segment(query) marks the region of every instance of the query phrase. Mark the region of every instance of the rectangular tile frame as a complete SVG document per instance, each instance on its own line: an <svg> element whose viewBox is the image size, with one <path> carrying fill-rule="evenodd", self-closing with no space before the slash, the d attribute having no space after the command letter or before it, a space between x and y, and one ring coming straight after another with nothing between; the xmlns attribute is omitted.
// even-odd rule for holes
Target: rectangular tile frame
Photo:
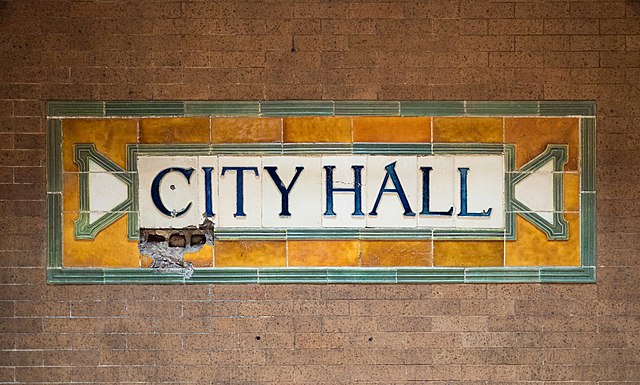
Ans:
<svg viewBox="0 0 640 385"><path fill-rule="evenodd" d="M596 253L595 118L596 106L594 101L256 101L252 102L240 101L50 101L46 103L47 119L47 209L48 215L47 238L47 282L53 284L210 284L283 283L549 283L593 283L596 279ZM195 116L219 117L262 116L447 116L455 117L476 116L576 117L580 119L581 173L580 206L581 265L576 267L552 266L481 268L432 267L346 268L197 268L189 280L179 273L163 273L145 268L66 268L62 266L62 166L60 157L62 137L61 120L66 118L189 117ZM243 151L242 145L238 145L238 153Z"/></svg>

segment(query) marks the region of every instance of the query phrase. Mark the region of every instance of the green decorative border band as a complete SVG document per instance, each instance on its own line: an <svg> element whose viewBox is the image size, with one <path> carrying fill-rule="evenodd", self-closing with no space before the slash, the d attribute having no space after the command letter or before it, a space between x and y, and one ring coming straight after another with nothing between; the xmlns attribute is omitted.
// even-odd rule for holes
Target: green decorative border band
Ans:
<svg viewBox="0 0 640 385"><path fill-rule="evenodd" d="M102 117L124 117L211 116L228 117L251 116L434 116L498 116L595 117L595 103L591 101L314 101L294 100L290 101L52 101L47 103L47 114L49 118Z"/></svg>
<svg viewBox="0 0 640 385"><path fill-rule="evenodd" d="M51 101L47 103L47 207L48 215L47 240L47 282L54 284L234 284L257 283L491 283L593 283L596 278L596 266L595 103L590 101L319 101ZM580 210L581 266L571 267L536 266L532 267L450 268L429 267L357 268L197 268L189 279L178 273L162 273L151 269L95 268L65 268L62 264L62 142L61 119L112 117L165 117L169 116L181 117L192 116L230 117L251 116L470 116L580 117L581 175ZM356 143L339 146L304 148L292 145L264 144L260 151L265 154L330 153L404 154L419 149L393 145L379 146ZM508 155L506 185L513 186L518 180L512 145L497 145ZM193 154L216 154L223 149L218 145L195 145L187 150ZM418 154L449 153L453 150L442 143L431 146L422 145ZM238 145L223 147L229 154L245 154L255 149L254 145ZM507 239L515 237L515 215L506 215ZM289 239L311 239L303 230L287 230ZM137 215L129 214L129 237L137 233ZM357 229L353 232L375 240L377 230ZM133 159L140 146L129 146L127 159ZM459 149L460 153L477 153L477 148L467 146ZM129 197L129 210L136 211L137 201ZM513 202L513 192L507 189L505 197L507 202ZM127 172L135 171L135 163L127 163ZM136 172L130 174L132 185L137 185ZM507 212L515 212L519 208L517 204L507 208ZM255 236L268 235L256 230ZM456 234L445 234L455 239Z"/></svg>

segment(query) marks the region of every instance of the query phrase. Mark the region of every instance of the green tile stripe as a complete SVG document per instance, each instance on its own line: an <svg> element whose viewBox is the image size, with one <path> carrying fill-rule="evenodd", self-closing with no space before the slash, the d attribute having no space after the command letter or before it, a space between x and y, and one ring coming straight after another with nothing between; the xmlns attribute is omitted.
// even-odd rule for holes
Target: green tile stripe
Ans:
<svg viewBox="0 0 640 385"><path fill-rule="evenodd" d="M296 100L294 101L264 101L260 102L260 112L262 116L271 116L275 117L284 116L334 116L334 101L302 101Z"/></svg>
<svg viewBox="0 0 640 385"><path fill-rule="evenodd" d="M539 104L540 116L595 116L596 112L596 103L593 101L540 101Z"/></svg>
<svg viewBox="0 0 640 385"><path fill-rule="evenodd" d="M49 120L47 126L47 192L52 193L59 193L62 189L62 139L61 120Z"/></svg>
<svg viewBox="0 0 640 385"><path fill-rule="evenodd" d="M280 268L267 268L258 270L258 283L328 283L328 270L325 268L288 268L284 269Z"/></svg>
<svg viewBox="0 0 640 385"><path fill-rule="evenodd" d="M224 117L247 116L434 116L562 116L595 117L596 105L594 101L436 101L346 100L331 101L327 100L288 100L266 101L166 101L162 100L132 101L50 101L46 103L47 117L110 117L133 116L137 117L170 116L201 116Z"/></svg>
<svg viewBox="0 0 640 385"><path fill-rule="evenodd" d="M105 116L105 103L101 101L51 101L46 103L47 117L101 117Z"/></svg>
<svg viewBox="0 0 640 385"><path fill-rule="evenodd" d="M397 281L396 270L394 269L372 268L335 268L331 269L328 269L328 283L394 283Z"/></svg>
<svg viewBox="0 0 640 385"><path fill-rule="evenodd" d="M595 281L595 267L515 267L481 268L432 268L428 267L402 268L360 268L342 267L320 268L207 268L195 269L190 279L185 279L181 274L160 272L150 269L114 268L61 268L49 267L47 271L48 282L55 284L237 284L258 283L271 284L294 283L358 283L362 284L379 283L527 283L550 282L591 283Z"/></svg>
<svg viewBox="0 0 640 385"><path fill-rule="evenodd" d="M47 195L47 211L48 215L47 232L47 267L62 267L62 194L51 194L51 193Z"/></svg>
<svg viewBox="0 0 640 385"><path fill-rule="evenodd" d="M465 283L509 283L514 282L518 283L531 282L540 282L540 272L539 268L502 267L500 268L469 268L465 269Z"/></svg>
<svg viewBox="0 0 640 385"><path fill-rule="evenodd" d="M580 120L581 148L580 147L581 164L581 191L595 192L596 184L595 172L596 160L596 135L595 118L584 118Z"/></svg>
<svg viewBox="0 0 640 385"><path fill-rule="evenodd" d="M501 101L497 102L493 101L465 101L465 115L470 116L535 116L539 115L538 101Z"/></svg>
<svg viewBox="0 0 640 385"><path fill-rule="evenodd" d="M185 116L185 102L181 101L107 101L105 104L105 116L121 117L132 116L130 117L173 116Z"/></svg>
<svg viewBox="0 0 640 385"><path fill-rule="evenodd" d="M186 116L202 116L225 117L244 117L259 116L260 112L260 106L258 102L246 101L222 101L218 102L214 101L186 101L185 106Z"/></svg>
<svg viewBox="0 0 640 385"><path fill-rule="evenodd" d="M335 110L334 114L337 116L400 116L400 101L335 101Z"/></svg>
<svg viewBox="0 0 640 385"><path fill-rule="evenodd" d="M465 114L465 101L400 101L400 112L401 116L409 117L418 116L461 116Z"/></svg>
<svg viewBox="0 0 640 385"><path fill-rule="evenodd" d="M216 269L195 269L191 278L184 282L188 284L253 284L258 283L258 269L226 268L218 268Z"/></svg>
<svg viewBox="0 0 640 385"><path fill-rule="evenodd" d="M573 268L553 267L543 267L540 269L541 281L543 283L594 283L596 279L595 267L577 267Z"/></svg>
<svg viewBox="0 0 640 385"><path fill-rule="evenodd" d="M596 230L596 193L592 192L582 192L580 198L580 234L581 256L581 262L582 266L595 266L596 262L597 228Z"/></svg>
<svg viewBox="0 0 640 385"><path fill-rule="evenodd" d="M464 283L464 268L396 268L397 276L397 283Z"/></svg>

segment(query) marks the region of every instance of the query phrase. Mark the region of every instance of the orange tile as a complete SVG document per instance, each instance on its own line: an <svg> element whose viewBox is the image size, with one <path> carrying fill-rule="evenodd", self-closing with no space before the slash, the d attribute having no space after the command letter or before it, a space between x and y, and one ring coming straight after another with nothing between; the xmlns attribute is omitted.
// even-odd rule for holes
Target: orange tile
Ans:
<svg viewBox="0 0 640 385"><path fill-rule="evenodd" d="M62 147L63 167L65 171L79 171L74 161L73 148L73 144L86 143L94 143L98 152L103 154L124 169L126 166L126 144L135 144L137 140L137 121L134 119L67 119L62 121Z"/></svg>
<svg viewBox="0 0 640 385"><path fill-rule="evenodd" d="M71 211L75 212L79 211L79 173L63 173L62 197L63 207L63 211Z"/></svg>
<svg viewBox="0 0 640 385"><path fill-rule="evenodd" d="M282 120L279 118L212 118L212 139L213 143L229 143L282 142Z"/></svg>
<svg viewBox="0 0 640 385"><path fill-rule="evenodd" d="M94 240L75 240L73 230L74 222L77 218L77 213L65 212L63 215L63 266L68 267L140 267L140 259L137 241L128 241L127 236L127 216L125 215L99 233Z"/></svg>
<svg viewBox="0 0 640 385"><path fill-rule="evenodd" d="M543 232L535 227L523 218L517 215L517 229L516 240L506 242L506 266L580 266L580 247L579 214L565 214L565 217L569 223L569 239L565 241L560 240L550 241Z"/></svg>
<svg viewBox="0 0 640 385"><path fill-rule="evenodd" d="M431 241L360 241L362 266L432 266L432 245Z"/></svg>
<svg viewBox="0 0 640 385"><path fill-rule="evenodd" d="M353 120L353 142L417 142L419 143L431 141L431 118L427 117L355 117Z"/></svg>
<svg viewBox="0 0 640 385"><path fill-rule="evenodd" d="M139 143L197 143L208 144L210 141L210 135L209 118L148 118L140 120L139 131Z"/></svg>
<svg viewBox="0 0 640 385"><path fill-rule="evenodd" d="M504 262L504 241L476 241L460 240L458 241L434 241L434 266L463 266L467 267L502 266Z"/></svg>
<svg viewBox="0 0 640 385"><path fill-rule="evenodd" d="M564 173L564 210L568 212L579 212L580 184L580 179L579 174L575 173Z"/></svg>
<svg viewBox="0 0 640 385"><path fill-rule="evenodd" d="M568 162L565 166L566 171L578 171L579 145L578 139L579 121L577 118L505 118L505 142L515 144L516 146L516 167L519 168L543 152L546 148L548 144L569 144Z"/></svg>
<svg viewBox="0 0 640 385"><path fill-rule="evenodd" d="M351 124L351 118L323 117L294 117L292 118L284 118L284 142L289 143L314 143L318 142L349 143L352 141Z"/></svg>
<svg viewBox="0 0 640 385"><path fill-rule="evenodd" d="M288 241L288 256L289 266L297 266L301 267L308 266L358 266L359 258L359 241Z"/></svg>
<svg viewBox="0 0 640 385"><path fill-rule="evenodd" d="M215 267L282 267L286 266L286 241L215 241L214 245L215 251Z"/></svg>
<svg viewBox="0 0 640 385"><path fill-rule="evenodd" d="M185 252L183 259L186 261L193 263L194 267L213 267L213 255L214 249L210 244L205 244L199 251L195 252Z"/></svg>
<svg viewBox="0 0 640 385"><path fill-rule="evenodd" d="M503 118L469 118L435 117L433 121L433 141L443 143L503 143Z"/></svg>

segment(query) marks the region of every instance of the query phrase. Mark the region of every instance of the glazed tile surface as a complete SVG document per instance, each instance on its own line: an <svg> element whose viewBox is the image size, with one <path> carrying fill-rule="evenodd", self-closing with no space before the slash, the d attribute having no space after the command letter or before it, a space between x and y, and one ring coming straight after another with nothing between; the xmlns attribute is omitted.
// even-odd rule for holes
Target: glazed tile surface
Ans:
<svg viewBox="0 0 640 385"><path fill-rule="evenodd" d="M58 118L51 120L49 168L50 271L82 284L83 268L100 269L106 274L131 274L120 268L157 271L161 261L171 282L187 281L192 274L206 274L205 282L253 281L282 282L432 282L449 279L453 282L552 281L591 281L595 275L594 145L594 118L576 116L576 110L564 118L555 108L552 116L542 116L533 103L495 102L293 102L192 103L184 112L166 110L170 117L162 117L163 106L137 105L122 103L103 109L105 116ZM518 267L538 269L524 276ZM460 278L450 269L464 269Z"/></svg>

